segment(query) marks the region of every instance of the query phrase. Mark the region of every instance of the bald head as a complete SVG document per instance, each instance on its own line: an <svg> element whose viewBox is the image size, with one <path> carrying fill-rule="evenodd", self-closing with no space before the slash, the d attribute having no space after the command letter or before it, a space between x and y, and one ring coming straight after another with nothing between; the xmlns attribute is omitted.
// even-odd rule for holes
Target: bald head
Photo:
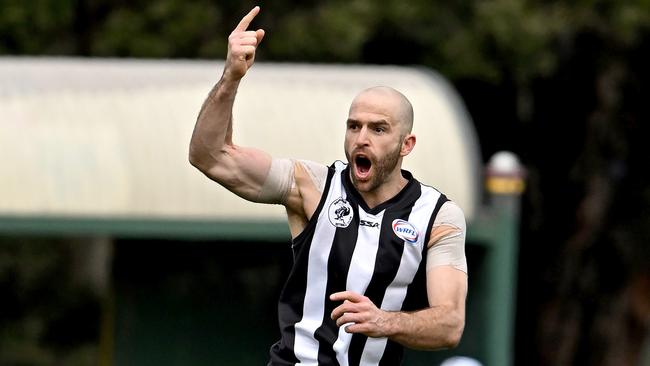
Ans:
<svg viewBox="0 0 650 366"><path fill-rule="evenodd" d="M400 92L393 88L385 86L377 86L363 90L357 95L353 101L350 109L352 110L355 106L355 104L371 101L373 103L382 103L395 120L400 126L402 136L408 134L412 131L413 121L413 109L409 100Z"/></svg>

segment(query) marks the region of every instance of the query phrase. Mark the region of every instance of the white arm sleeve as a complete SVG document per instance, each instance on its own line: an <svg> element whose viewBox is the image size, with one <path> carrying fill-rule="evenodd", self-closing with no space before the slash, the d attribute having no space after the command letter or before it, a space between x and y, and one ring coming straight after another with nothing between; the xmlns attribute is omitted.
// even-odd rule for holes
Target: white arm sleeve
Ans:
<svg viewBox="0 0 650 366"><path fill-rule="evenodd" d="M326 183L328 168L324 165L305 160L296 160L284 158L273 158L271 164L267 177L259 193L259 201L266 203L278 203L282 204L286 203L289 193L295 186L295 165L300 164L308 173L311 179L319 192L322 192Z"/></svg>
<svg viewBox="0 0 650 366"><path fill-rule="evenodd" d="M443 204L432 226L432 239L436 240L434 241L427 251L427 262L426 267L427 271L437 266L450 265L457 269L467 273L467 265L465 253L466 225L464 214L460 208L453 201L448 201ZM436 238L436 232L442 233L439 238Z"/></svg>
<svg viewBox="0 0 650 366"><path fill-rule="evenodd" d="M271 164L270 168L265 181L259 193L259 202L270 203L279 203L284 204L291 189L294 184L294 167L293 162L289 159L281 158L283 159L273 158Z"/></svg>

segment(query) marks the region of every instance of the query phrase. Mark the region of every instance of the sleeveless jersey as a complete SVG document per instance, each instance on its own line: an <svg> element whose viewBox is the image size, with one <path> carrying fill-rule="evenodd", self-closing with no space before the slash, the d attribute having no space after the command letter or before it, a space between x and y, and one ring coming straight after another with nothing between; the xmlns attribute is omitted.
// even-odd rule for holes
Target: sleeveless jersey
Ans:
<svg viewBox="0 0 650 366"><path fill-rule="evenodd" d="M385 338L373 338L360 334L345 333L344 326L339 328L329 315L341 303L328 300L332 293L348 290L367 296L378 308L389 311L412 311L428 307L426 283L426 252L432 224L438 211L447 198L435 189L419 183L409 172L402 170L402 174L408 181L407 185L393 198L370 210L351 182L347 164L338 161L329 167L327 180L319 205L304 230L293 241L294 264L280 296L278 310L281 340L271 347L269 365L400 365L403 353L402 346Z"/></svg>

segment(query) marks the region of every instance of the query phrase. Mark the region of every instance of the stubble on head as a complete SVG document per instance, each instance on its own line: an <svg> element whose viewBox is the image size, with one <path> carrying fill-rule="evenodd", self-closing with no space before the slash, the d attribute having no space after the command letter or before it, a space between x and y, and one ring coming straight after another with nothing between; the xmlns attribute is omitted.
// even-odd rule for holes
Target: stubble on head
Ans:
<svg viewBox="0 0 650 366"><path fill-rule="evenodd" d="M390 122L392 126L399 129L398 140L393 148L387 151L374 151L375 154L380 155L379 152L386 152L380 156L368 156L364 163L371 165L374 171L369 180L361 182L352 171L350 175L353 183L358 190L366 192L374 191L387 181L400 163L402 157L401 152L405 137L411 133L413 122L413 109L411 104L403 94L393 88L382 86L365 89L356 96L350 108L350 117L359 112L372 112L378 115L385 115ZM349 151L346 145L345 154L353 170L359 162L354 160L357 155L357 147L351 147ZM358 149L362 151L363 147Z"/></svg>

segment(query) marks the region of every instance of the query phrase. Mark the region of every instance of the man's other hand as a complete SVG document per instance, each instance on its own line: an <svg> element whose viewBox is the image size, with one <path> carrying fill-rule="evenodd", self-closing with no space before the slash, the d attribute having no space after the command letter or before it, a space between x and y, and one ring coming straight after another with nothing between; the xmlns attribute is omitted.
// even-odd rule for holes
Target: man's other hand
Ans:
<svg viewBox="0 0 650 366"><path fill-rule="evenodd" d="M345 331L349 333L361 333L371 337L385 337L390 335L390 327L392 319L395 313L384 311L380 309L367 297L351 291L345 291L332 294L329 300L336 301L342 301L344 302L332 311L331 318L336 321L337 326L341 326L346 325Z"/></svg>

